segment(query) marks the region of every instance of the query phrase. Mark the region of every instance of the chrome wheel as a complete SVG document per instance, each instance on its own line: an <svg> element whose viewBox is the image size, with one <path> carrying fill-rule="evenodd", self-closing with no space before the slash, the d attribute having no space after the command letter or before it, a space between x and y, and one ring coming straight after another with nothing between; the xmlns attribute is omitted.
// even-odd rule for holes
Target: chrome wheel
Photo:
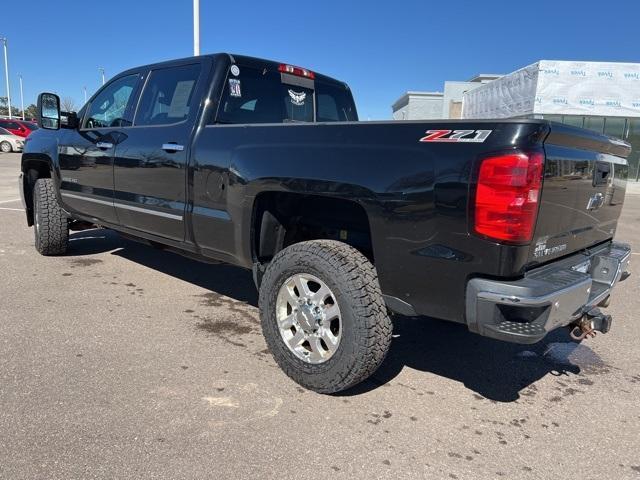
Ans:
<svg viewBox="0 0 640 480"><path fill-rule="evenodd" d="M0 142L0 150L5 153L11 153L12 151L12 147L10 143L5 141L4 140L1 144Z"/></svg>
<svg viewBox="0 0 640 480"><path fill-rule="evenodd" d="M281 337L290 350L300 359L308 363L317 364L323 363L330 359L337 350L342 334L342 326L340 309L335 295L323 281L312 275L300 273L288 278L280 288L276 299L276 319Z"/></svg>

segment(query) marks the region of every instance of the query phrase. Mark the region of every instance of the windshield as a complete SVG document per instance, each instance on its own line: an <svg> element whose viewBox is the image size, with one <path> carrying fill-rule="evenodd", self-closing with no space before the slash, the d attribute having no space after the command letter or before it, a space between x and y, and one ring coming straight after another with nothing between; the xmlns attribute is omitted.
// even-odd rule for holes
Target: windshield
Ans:
<svg viewBox="0 0 640 480"><path fill-rule="evenodd" d="M284 83L280 72L246 67L241 67L235 70L238 75L230 74L225 85L223 97L217 119L217 123L243 124L306 122L322 122L357 121L357 116L351 93L344 84L324 82L317 80L305 86L301 86Z"/></svg>
<svg viewBox="0 0 640 480"><path fill-rule="evenodd" d="M8 131L4 128L0 127L0 135L13 135L12 133Z"/></svg>
<svg viewBox="0 0 640 480"><path fill-rule="evenodd" d="M36 124L28 122L24 122L23 125L28 129L32 131L36 130L39 128Z"/></svg>

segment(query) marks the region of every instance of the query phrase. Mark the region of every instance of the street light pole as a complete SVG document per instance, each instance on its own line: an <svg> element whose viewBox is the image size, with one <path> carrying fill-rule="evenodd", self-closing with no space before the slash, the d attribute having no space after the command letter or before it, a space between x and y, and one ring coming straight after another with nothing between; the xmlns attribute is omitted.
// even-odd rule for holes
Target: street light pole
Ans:
<svg viewBox="0 0 640 480"><path fill-rule="evenodd" d="M12 117L11 106L10 87L9 78L8 63L7 42L7 38L5 37L0 38L3 43L4 47L4 63L5 67L6 89L7 98L8 112L8 116L10 120Z"/></svg>
<svg viewBox="0 0 640 480"><path fill-rule="evenodd" d="M85 86L83 87L84 93L84 101L86 105L87 102L87 87Z"/></svg>
<svg viewBox="0 0 640 480"><path fill-rule="evenodd" d="M24 100L23 91L23 78L21 74L20 73L19 78L20 91L21 101L22 119L24 122L25 118Z"/></svg>
<svg viewBox="0 0 640 480"><path fill-rule="evenodd" d="M194 56L200 56L200 0L193 0L193 18L194 52Z"/></svg>
<svg viewBox="0 0 640 480"><path fill-rule="evenodd" d="M99 71L101 72L102 84L103 86L105 83L105 69L102 67L98 67Z"/></svg>

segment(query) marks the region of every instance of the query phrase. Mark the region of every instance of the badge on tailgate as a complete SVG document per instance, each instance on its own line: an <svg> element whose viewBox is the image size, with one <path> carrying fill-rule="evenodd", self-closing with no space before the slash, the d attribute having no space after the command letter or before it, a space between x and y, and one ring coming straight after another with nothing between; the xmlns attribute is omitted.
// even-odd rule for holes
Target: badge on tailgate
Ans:
<svg viewBox="0 0 640 480"><path fill-rule="evenodd" d="M427 130L426 135L419 140L421 142L440 142L453 143L457 142L480 143L484 142L492 132L492 130Z"/></svg>

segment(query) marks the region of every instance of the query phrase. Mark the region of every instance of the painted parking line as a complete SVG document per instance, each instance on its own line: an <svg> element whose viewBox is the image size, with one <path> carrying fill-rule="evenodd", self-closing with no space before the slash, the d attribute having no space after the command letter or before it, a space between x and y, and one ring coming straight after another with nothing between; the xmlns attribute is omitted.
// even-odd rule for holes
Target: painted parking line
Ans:
<svg viewBox="0 0 640 480"><path fill-rule="evenodd" d="M0 207L0 210L9 211L15 211L24 212L24 210L22 209L12 208Z"/></svg>
<svg viewBox="0 0 640 480"><path fill-rule="evenodd" d="M20 199L14 199L12 200L6 200L0 201L0 204L11 203L20 201Z"/></svg>

